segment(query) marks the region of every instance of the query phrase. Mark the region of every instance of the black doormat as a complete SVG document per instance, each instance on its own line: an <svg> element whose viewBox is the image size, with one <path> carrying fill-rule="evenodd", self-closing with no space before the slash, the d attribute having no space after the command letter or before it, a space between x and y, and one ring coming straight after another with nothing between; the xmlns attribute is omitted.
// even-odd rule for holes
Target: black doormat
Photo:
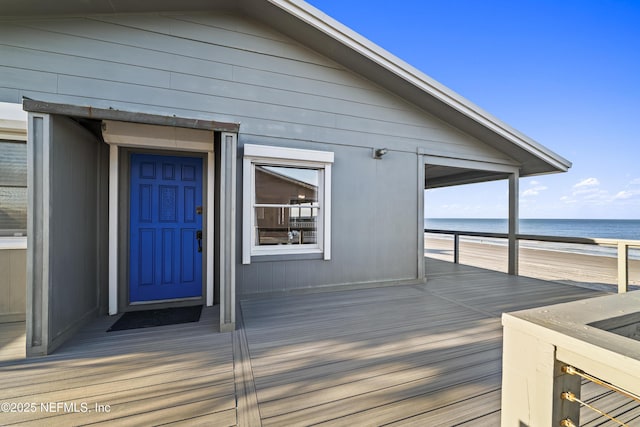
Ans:
<svg viewBox="0 0 640 427"><path fill-rule="evenodd" d="M202 305L197 306L183 307L127 312L122 315L106 332L153 327L192 322L198 322L201 314Z"/></svg>

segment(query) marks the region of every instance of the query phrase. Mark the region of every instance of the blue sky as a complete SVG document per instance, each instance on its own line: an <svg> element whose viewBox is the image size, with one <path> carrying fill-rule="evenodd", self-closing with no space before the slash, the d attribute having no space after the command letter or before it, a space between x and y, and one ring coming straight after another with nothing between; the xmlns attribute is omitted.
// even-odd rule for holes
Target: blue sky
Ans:
<svg viewBox="0 0 640 427"><path fill-rule="evenodd" d="M523 1L471 0L408 1L350 0L308 0L311 4L427 74L502 120L574 163L569 172L522 179L520 183L520 213L522 218L617 218L640 219L640 0ZM475 217L498 218L507 216L507 186L506 181L427 191L424 211L428 217Z"/></svg>

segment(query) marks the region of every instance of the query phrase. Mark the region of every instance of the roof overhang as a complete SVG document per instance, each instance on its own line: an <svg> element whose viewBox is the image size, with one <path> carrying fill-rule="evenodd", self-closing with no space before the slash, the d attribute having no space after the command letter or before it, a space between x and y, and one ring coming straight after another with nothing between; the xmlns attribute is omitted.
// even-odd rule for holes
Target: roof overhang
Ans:
<svg viewBox="0 0 640 427"><path fill-rule="evenodd" d="M54 2L47 0L0 0L0 16L22 16L154 12L209 10L215 9L239 10L326 56L412 103L420 108L504 153L521 165L520 175L525 176L567 171L572 165L569 161L516 130L400 59L308 4L299 0L183 0L179 2L172 0L58 0Z"/></svg>

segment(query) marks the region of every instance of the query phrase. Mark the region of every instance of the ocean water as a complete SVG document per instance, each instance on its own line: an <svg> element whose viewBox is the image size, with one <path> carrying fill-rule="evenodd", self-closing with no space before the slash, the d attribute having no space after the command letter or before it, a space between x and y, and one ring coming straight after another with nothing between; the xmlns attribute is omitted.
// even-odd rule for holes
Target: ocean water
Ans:
<svg viewBox="0 0 640 427"><path fill-rule="evenodd" d="M555 236L640 240L640 220L604 220L582 219L520 219L520 234L529 234ZM495 232L504 233L508 232L508 219L449 219L439 218L437 219L425 219L425 228L462 231Z"/></svg>
<svg viewBox="0 0 640 427"><path fill-rule="evenodd" d="M618 239L631 240L640 240L640 220L570 219L520 219L520 234L573 237ZM424 224L426 229L433 229L461 231L508 233L508 219L467 219L425 218ZM616 248L587 245L521 241L520 247L542 248L553 250L616 257ZM506 244L505 239L496 239L465 237L464 240L477 241L502 245ZM640 259L640 250L630 248L630 258Z"/></svg>

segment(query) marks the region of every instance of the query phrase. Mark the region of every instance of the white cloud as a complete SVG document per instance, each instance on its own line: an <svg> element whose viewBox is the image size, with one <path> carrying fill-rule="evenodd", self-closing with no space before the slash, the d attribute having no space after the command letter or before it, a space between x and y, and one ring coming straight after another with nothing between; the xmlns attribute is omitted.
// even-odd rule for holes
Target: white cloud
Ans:
<svg viewBox="0 0 640 427"><path fill-rule="evenodd" d="M637 178L630 181L629 185L640 185L640 178Z"/></svg>
<svg viewBox="0 0 640 427"><path fill-rule="evenodd" d="M599 188L600 184L599 179L591 177L583 180L579 182L573 186L572 196L592 200L596 199L601 200L605 199L609 196L608 191Z"/></svg>
<svg viewBox="0 0 640 427"><path fill-rule="evenodd" d="M537 186L526 190L522 193L522 197L525 197L536 196L540 194L540 192L548 189L548 187L539 185Z"/></svg>
<svg viewBox="0 0 640 427"><path fill-rule="evenodd" d="M632 197L635 193L635 192L624 190L619 192L614 196L614 200L619 199L628 199Z"/></svg>
<svg viewBox="0 0 640 427"><path fill-rule="evenodd" d="M634 189L620 190L613 198L613 200L625 200L633 198L635 196L640 195L640 189Z"/></svg>
<svg viewBox="0 0 640 427"><path fill-rule="evenodd" d="M599 186L600 184L599 180L596 178L591 177L583 180L573 186L573 188L590 187Z"/></svg>
<svg viewBox="0 0 640 427"><path fill-rule="evenodd" d="M573 190L572 194L573 196L577 196L586 197L595 194L600 194L605 193L607 192L596 187L579 187Z"/></svg>

